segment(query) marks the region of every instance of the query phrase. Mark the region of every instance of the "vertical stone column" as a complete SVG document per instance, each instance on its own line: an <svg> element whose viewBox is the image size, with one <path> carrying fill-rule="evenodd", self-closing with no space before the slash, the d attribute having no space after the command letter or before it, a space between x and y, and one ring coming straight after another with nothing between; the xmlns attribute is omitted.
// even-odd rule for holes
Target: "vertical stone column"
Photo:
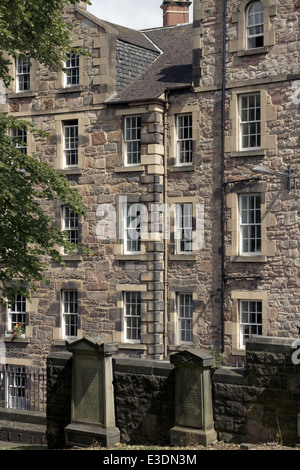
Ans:
<svg viewBox="0 0 300 470"><path fill-rule="evenodd" d="M120 432L115 426L114 397L112 381L113 377L112 370L112 354L117 351L118 347L116 343L100 343L95 339L88 339L85 338L71 343L67 343L68 350L73 353L71 412L71 422L65 429L66 445L71 446L89 446L96 442L107 447L116 444L120 439Z"/></svg>
<svg viewBox="0 0 300 470"><path fill-rule="evenodd" d="M212 394L211 383L211 369L214 365L214 357L204 352L193 349L194 350L185 351L172 355L169 361L175 365L175 426L171 430L171 445L187 445L192 444L208 445L217 439L217 435L214 429L213 420Z"/></svg>
<svg viewBox="0 0 300 470"><path fill-rule="evenodd" d="M149 356L155 359L162 359L164 354L163 345L163 341L164 321L163 317L164 309L164 286L163 279L164 267L163 256L164 246L160 220L160 208L164 202L163 186L164 166L164 136L163 115L164 109L160 106L153 106L142 117L143 126L142 139L142 150L141 163L145 166L146 174L141 177L141 183L147 186L147 190L141 197L141 202L147 205L149 217L149 236L146 247L148 266L148 271L142 275L141 281L147 282L147 294L148 298L147 311L147 315L144 319L145 331L143 338L143 342L147 344Z"/></svg>

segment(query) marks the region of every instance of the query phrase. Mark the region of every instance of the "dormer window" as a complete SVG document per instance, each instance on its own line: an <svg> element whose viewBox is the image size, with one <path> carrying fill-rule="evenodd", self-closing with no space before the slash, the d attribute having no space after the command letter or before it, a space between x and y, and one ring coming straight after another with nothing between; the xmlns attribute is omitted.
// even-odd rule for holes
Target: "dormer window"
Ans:
<svg viewBox="0 0 300 470"><path fill-rule="evenodd" d="M246 16L247 38L247 50L259 48L264 46L264 6L260 1L256 1L251 3L248 7L246 11Z"/></svg>

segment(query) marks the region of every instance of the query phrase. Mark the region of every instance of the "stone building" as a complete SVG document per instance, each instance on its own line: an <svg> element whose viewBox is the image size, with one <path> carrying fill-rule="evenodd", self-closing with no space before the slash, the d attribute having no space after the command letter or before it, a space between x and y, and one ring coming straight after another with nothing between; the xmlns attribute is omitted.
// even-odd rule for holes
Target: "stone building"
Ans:
<svg viewBox="0 0 300 470"><path fill-rule="evenodd" d="M119 343L119 354L160 359L179 349L188 347L225 351L233 364L244 359L246 338L254 334L269 336L294 336L298 334L300 306L299 251L299 192L297 185L299 166L299 22L299 2L291 0L232 1L193 0L193 22L187 20L191 1L163 1L163 28L136 31L98 19L89 13L83 4L67 9L65 18L74 25L73 46L88 49L90 56L70 55L66 61L69 74L33 63L30 69L21 61L14 66L14 88L8 90L2 111L33 122L52 136L46 140L26 135L27 151L63 172L82 195L87 209L87 217L82 220L58 203L46 207L59 226L68 231L70 239L90 249L90 253L64 253L65 266L49 265L46 275L51 284L40 285L30 304L19 297L10 310L0 312L0 334L6 348L6 364L42 368L48 353L65 348L65 340L97 335L102 339ZM6 333L16 321L26 323L24 334L14 340ZM272 175L255 171L259 165L273 171Z"/></svg>

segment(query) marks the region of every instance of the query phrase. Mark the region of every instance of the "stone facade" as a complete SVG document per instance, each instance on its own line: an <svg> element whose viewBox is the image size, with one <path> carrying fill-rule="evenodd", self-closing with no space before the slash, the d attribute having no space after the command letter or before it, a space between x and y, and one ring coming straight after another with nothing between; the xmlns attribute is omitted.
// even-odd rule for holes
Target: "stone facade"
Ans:
<svg viewBox="0 0 300 470"><path fill-rule="evenodd" d="M298 333L299 301L299 191L296 184L299 168L299 105L296 93L299 78L299 5L292 0L262 1L264 8L264 45L251 50L247 48L244 17L249 3L228 0L226 16L226 57L222 53L224 16L220 3L214 0L194 0L193 23L138 32L99 20L80 7L70 7L65 18L74 24L74 47L85 47L91 55L79 58L79 83L65 87L63 72L34 64L30 91L8 90L2 111L31 121L51 135L47 141L28 136L28 151L66 174L82 195L87 209L87 217L78 224L79 241L92 253L65 255L65 266L49 265L46 275L50 282L48 286L40 285L27 309L26 336L15 340L5 336L10 312L2 312L0 318L1 339L5 340L7 363L42 368L50 351L65 350L66 333L62 298L65 291L78 293L76 339L96 334L105 342L118 342L120 355L160 359L174 351L189 347L209 350L211 345L226 352L232 362L244 360L245 352L243 340L249 330L268 336L294 336ZM240 199L254 194L259 202L260 251L244 254L240 253ZM255 148L241 148L239 137L241 129L239 102L244 95L259 96L260 145ZM138 252L128 254L124 248L122 225L125 198L128 204L140 204L145 210L144 228ZM137 164L129 165L126 159L125 123L133 120L140 117L140 158ZM78 164L74 167L64 167L64 125L76 122L78 126ZM186 221L199 238L192 251L180 249L176 235L180 219L177 210L191 209ZM192 145L185 161L177 161L177 127L181 116L189 116ZM287 189L287 178L259 175L252 170L257 164L282 173L290 166L292 170L291 189ZM133 335L133 322L126 331L124 314L128 297L130 308L138 304L137 336ZM63 209L60 204L47 204L46 211L55 216L57 225L63 226ZM163 233L162 207L171 207L169 233ZM248 320L241 326L241 308L255 305L255 312L247 311Z"/></svg>

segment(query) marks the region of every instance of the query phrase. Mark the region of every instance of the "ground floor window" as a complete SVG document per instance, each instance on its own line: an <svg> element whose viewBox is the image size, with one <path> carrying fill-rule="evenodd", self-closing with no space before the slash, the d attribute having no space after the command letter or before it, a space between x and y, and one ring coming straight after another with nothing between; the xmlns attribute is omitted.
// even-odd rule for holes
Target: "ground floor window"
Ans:
<svg viewBox="0 0 300 470"><path fill-rule="evenodd" d="M240 306L239 304L240 312L240 347L245 349L245 340L255 335L262 335L262 301L252 300L240 300Z"/></svg>
<svg viewBox="0 0 300 470"><path fill-rule="evenodd" d="M141 335L141 292L124 292L124 337L125 341L129 342L140 343Z"/></svg>
<svg viewBox="0 0 300 470"><path fill-rule="evenodd" d="M26 368L21 366L17 366L10 369L7 373L6 383L7 387L7 395L6 399L7 403L7 408L17 409L21 409L26 410L26 398L25 394L26 390Z"/></svg>
<svg viewBox="0 0 300 470"><path fill-rule="evenodd" d="M78 327L78 292L76 291L66 290L62 292L62 309L63 331L63 338L77 337Z"/></svg>
<svg viewBox="0 0 300 470"><path fill-rule="evenodd" d="M184 343L193 344L193 299L191 293L185 293L183 294L178 294L177 297L178 322L178 341L180 344Z"/></svg>

